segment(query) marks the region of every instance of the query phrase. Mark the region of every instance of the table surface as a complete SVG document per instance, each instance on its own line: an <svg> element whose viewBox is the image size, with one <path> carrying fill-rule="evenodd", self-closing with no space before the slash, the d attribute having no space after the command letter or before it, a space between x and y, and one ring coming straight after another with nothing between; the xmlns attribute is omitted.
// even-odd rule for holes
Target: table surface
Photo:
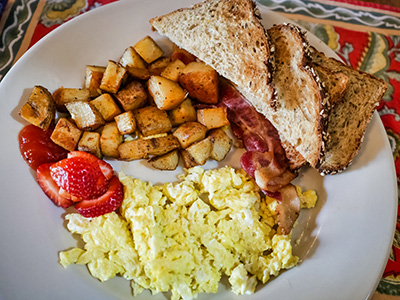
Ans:
<svg viewBox="0 0 400 300"><path fill-rule="evenodd" d="M340 56L347 63L357 69L365 71L385 80L389 87L377 110L385 127L393 152L393 156L399 183L400 175L400 160L399 156L400 144L400 0L259 0L260 3L298 23L316 35ZM0 81L12 66L26 50L47 34L62 24L80 14L97 7L118 0L67 0L63 1L47 0L34 1L12 0L0 0ZM392 249L387 264L376 292L373 296L372 300L381 300L400 299L400 221L397 226ZM11 29L17 26L23 30L22 34L13 36ZM28 15L23 15L24 9L29 6ZM346 15L345 22L342 15Z"/></svg>

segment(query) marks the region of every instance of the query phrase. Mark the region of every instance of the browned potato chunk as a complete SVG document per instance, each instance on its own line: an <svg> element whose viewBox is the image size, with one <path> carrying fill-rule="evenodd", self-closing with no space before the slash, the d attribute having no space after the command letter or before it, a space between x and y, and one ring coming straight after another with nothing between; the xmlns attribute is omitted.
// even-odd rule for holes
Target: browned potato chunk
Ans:
<svg viewBox="0 0 400 300"><path fill-rule="evenodd" d="M212 146L211 158L217 161L220 161L224 159L229 151L230 151L232 144L232 140L222 129L218 128L217 129L213 129L209 131L208 136L212 142L213 148Z"/></svg>
<svg viewBox="0 0 400 300"><path fill-rule="evenodd" d="M102 154L100 148L100 133L96 132L94 132L84 131L79 141L77 149L80 151L82 151L90 153L98 157L98 158L102 158Z"/></svg>
<svg viewBox="0 0 400 300"><path fill-rule="evenodd" d="M218 103L218 97L219 93L218 84L218 74L214 69L202 62L191 62L183 69L179 78L179 82L183 88L187 90L190 97L195 98L199 101L205 103L214 104Z"/></svg>
<svg viewBox="0 0 400 300"><path fill-rule="evenodd" d="M110 122L106 124L105 125L101 133L100 141L100 145L101 151L103 155L109 157L117 158L119 157L119 153L118 149L119 145L123 142L123 138L119 131L115 122Z"/></svg>
<svg viewBox="0 0 400 300"><path fill-rule="evenodd" d="M179 157L178 150L175 150L161 156L156 156L148 160L149 164L156 169L163 170L174 170L177 168L179 161Z"/></svg>
<svg viewBox="0 0 400 300"><path fill-rule="evenodd" d="M147 139L138 139L130 141L127 141L121 144L118 149L120 154L120 158L124 160L134 160L138 159L147 158L152 155L159 156L167 153L180 147L178 140L172 135L168 135L160 137Z"/></svg>
<svg viewBox="0 0 400 300"><path fill-rule="evenodd" d="M27 101L21 108L19 112L20 116L30 123L43 129L47 130L55 117L55 104L52 96L50 92L45 88L41 86L35 86L32 91Z"/></svg>
<svg viewBox="0 0 400 300"><path fill-rule="evenodd" d="M136 122L132 111L128 111L119 115L114 118L118 129L121 134L130 134L136 131Z"/></svg>
<svg viewBox="0 0 400 300"><path fill-rule="evenodd" d="M151 63L164 55L163 51L150 36L147 36L141 40L134 45L134 48L139 55L148 63Z"/></svg>
<svg viewBox="0 0 400 300"><path fill-rule="evenodd" d="M197 110L197 121L204 125L209 129L218 128L227 125L229 125L229 121L227 118L227 113L225 108L223 107L219 107L215 108L211 108L201 109Z"/></svg>
<svg viewBox="0 0 400 300"><path fill-rule="evenodd" d="M148 82L148 89L150 94L153 98L155 103L159 109L165 110L169 110L175 108L184 101L186 97L186 93L179 84L173 81L163 77L159 76L151 76Z"/></svg>
<svg viewBox="0 0 400 300"><path fill-rule="evenodd" d="M104 74L101 81L100 89L107 92L112 93L117 93L125 77L126 73L126 69L121 65L115 62L116 61L109 60L108 64L104 72Z"/></svg>
<svg viewBox="0 0 400 300"><path fill-rule="evenodd" d="M191 155L184 149L183 148L180 152L181 156L183 161L184 167L188 169L199 165Z"/></svg>
<svg viewBox="0 0 400 300"><path fill-rule="evenodd" d="M148 66L148 69L151 75L160 75L163 70L167 67L170 62L170 58L166 57L162 57L153 62Z"/></svg>
<svg viewBox="0 0 400 300"><path fill-rule="evenodd" d="M146 80L150 79L150 73L148 69L137 68L127 66L129 67L126 67L128 75L134 78L135 79L142 80Z"/></svg>
<svg viewBox="0 0 400 300"><path fill-rule="evenodd" d="M161 73L160 75L164 77L173 81L178 82L182 69L185 68L185 65L181 60L177 59L177 60L170 62Z"/></svg>
<svg viewBox="0 0 400 300"><path fill-rule="evenodd" d="M148 152L150 147L150 140L144 139L135 139L137 140L132 140L123 142L118 148L119 154L120 159L129 161L134 160L142 159L144 158L148 158L149 156Z"/></svg>
<svg viewBox="0 0 400 300"><path fill-rule="evenodd" d="M196 61L196 56L181 48L174 44L173 47L173 49L171 55L171 61L180 60L186 65L192 62Z"/></svg>
<svg viewBox="0 0 400 300"><path fill-rule="evenodd" d="M139 108L144 106L147 102L147 94L142 84L138 81L132 81L125 85L115 96L121 105L124 110L127 111Z"/></svg>
<svg viewBox="0 0 400 300"><path fill-rule="evenodd" d="M66 107L75 123L76 123L77 127L83 130L94 130L102 126L105 122L101 115L97 110L91 103L84 101L75 101L66 104Z"/></svg>
<svg viewBox="0 0 400 300"><path fill-rule="evenodd" d="M106 67L100 66L87 65L86 67L85 88L89 90L90 94L90 97L94 98L100 95L102 92L100 88L102 78Z"/></svg>
<svg viewBox="0 0 400 300"><path fill-rule="evenodd" d="M143 136L149 136L157 134L164 133L171 131L172 126L167 114L165 111L161 110L154 106L147 106L134 111L134 115L136 120L137 127Z"/></svg>
<svg viewBox="0 0 400 300"><path fill-rule="evenodd" d="M181 125L175 130L173 134L178 140L179 141L182 148L186 148L192 144L201 140L205 138L207 130L207 127L197 122L188 122Z"/></svg>
<svg viewBox="0 0 400 300"><path fill-rule="evenodd" d="M124 67L129 67L145 69L147 67L146 63L135 50L133 47L128 47L124 52L120 59L119 63Z"/></svg>
<svg viewBox="0 0 400 300"><path fill-rule="evenodd" d="M213 147L212 142L210 138L206 138L194 144L193 144L185 149L185 150L190 157L198 164L196 165L204 165L210 157L211 156L212 148Z"/></svg>
<svg viewBox="0 0 400 300"><path fill-rule="evenodd" d="M105 121L110 121L114 119L114 117L121 113L120 109L113 99L111 95L106 93L101 95L95 99L89 102L98 110Z"/></svg>
<svg viewBox="0 0 400 300"><path fill-rule="evenodd" d="M66 88L62 87L58 89L53 93L54 102L55 100L56 107L59 111L66 112L67 110L65 106L65 104L76 101L89 101L90 99L90 93L89 89L73 88Z"/></svg>
<svg viewBox="0 0 400 300"><path fill-rule="evenodd" d="M197 113L192 103L191 99L187 98L180 104L175 108L169 111L168 112L172 125L173 126L177 126L186 122L190 122L198 120L197 119Z"/></svg>
<svg viewBox="0 0 400 300"><path fill-rule="evenodd" d="M58 145L69 151L74 151L79 141L82 131L78 128L77 128L75 124L65 118L60 118L57 123L51 135L51 140Z"/></svg>

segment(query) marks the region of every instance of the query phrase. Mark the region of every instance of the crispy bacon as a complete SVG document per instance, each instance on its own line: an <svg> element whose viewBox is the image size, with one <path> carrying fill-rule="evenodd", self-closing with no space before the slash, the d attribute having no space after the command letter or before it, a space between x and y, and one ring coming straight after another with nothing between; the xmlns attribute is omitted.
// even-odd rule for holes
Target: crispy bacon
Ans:
<svg viewBox="0 0 400 300"><path fill-rule="evenodd" d="M285 235L289 234L293 226L299 215L300 210L301 206L299 197L298 197L296 189L294 185L289 184L279 190L281 195L281 199L278 203L277 208L276 206L277 220L278 226L281 231L281 233Z"/></svg>
<svg viewBox="0 0 400 300"><path fill-rule="evenodd" d="M255 178L256 182L265 194L278 200L277 212L278 214L278 225L284 235L289 233L299 213L300 205L295 187L290 183L298 175L289 168L289 163L286 157L286 153L281 144L278 132L271 123L242 97L238 91L230 85L226 84L221 88L222 96L221 104L227 106L227 114L235 137L243 141L244 147L247 151L242 156L240 160L242 168L251 176Z"/></svg>

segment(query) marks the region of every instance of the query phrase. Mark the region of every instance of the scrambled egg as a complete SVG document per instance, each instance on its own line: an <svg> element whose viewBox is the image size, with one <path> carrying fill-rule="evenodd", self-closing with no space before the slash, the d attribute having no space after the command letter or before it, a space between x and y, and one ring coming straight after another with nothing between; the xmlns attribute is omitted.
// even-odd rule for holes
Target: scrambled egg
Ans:
<svg viewBox="0 0 400 300"><path fill-rule="evenodd" d="M170 290L172 295L171 299L191 299L201 292L213 293L217 292L219 281L223 275L227 276L233 292L237 294L253 294L258 281L265 283L271 276L277 276L280 270L294 267L298 262L298 258L292 254L291 237L277 234L275 223L275 199L261 197L255 182L242 170L237 171L229 167L206 171L196 166L180 177L181 181L177 183L168 183L158 186L129 177L121 173L119 177L125 188L125 198L119 212L115 212L94 218L85 218L77 214L67 214L68 228L72 233L80 234L85 244L84 249L76 248L60 252L60 263L65 267L71 264L86 264L92 276L104 281L118 275L130 280L134 296L146 289L150 289L153 294ZM303 207L313 207L316 200L315 192L308 191L304 193L298 190Z"/></svg>

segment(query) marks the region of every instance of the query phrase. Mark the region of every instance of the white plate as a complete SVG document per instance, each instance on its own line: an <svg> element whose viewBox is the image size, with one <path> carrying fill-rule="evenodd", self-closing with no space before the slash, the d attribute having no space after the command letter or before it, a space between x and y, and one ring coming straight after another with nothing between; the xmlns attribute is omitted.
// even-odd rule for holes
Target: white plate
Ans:
<svg viewBox="0 0 400 300"><path fill-rule="evenodd" d="M0 220L0 299L130 299L130 289L128 281L118 278L102 283L92 278L84 266L71 266L65 269L58 264L58 251L75 246L76 242L65 228L62 209L55 207L44 195L35 181L35 176L20 156L17 138L18 133L25 124L18 116L18 112L34 85L40 84L52 91L61 86L70 87L82 87L86 64L105 65L108 59L118 59L124 49L148 34L167 46L166 41L150 31L148 20L152 17L166 13L180 7L186 7L193 1L179 0L134 1L130 0L114 3L94 10L65 24L47 36L26 53L4 78L0 86L0 138L0 187L1 197ZM304 170L297 182L304 187L316 189L320 197L316 208L303 212L293 236L297 242L294 251L303 261L298 267L284 272L278 277L258 289L254 295L237 297L222 283L218 294L200 295L198 299L335 299L367 299L375 289L387 260L393 236L397 205L397 190L393 162L386 135L379 117L376 113L369 128L361 151L350 168L340 175L321 177L314 170ZM142 163L126 163L112 162L116 170L123 170L130 175L155 182L175 179L175 173L152 171ZM261 7L264 25L268 27L287 20ZM334 55L328 47L310 35L311 43L328 54ZM230 155L230 163L237 167L239 155ZM148 299L151 293L145 292L136 299ZM165 299L165 295L159 294L151 299ZM207 164L208 169L217 164Z"/></svg>

